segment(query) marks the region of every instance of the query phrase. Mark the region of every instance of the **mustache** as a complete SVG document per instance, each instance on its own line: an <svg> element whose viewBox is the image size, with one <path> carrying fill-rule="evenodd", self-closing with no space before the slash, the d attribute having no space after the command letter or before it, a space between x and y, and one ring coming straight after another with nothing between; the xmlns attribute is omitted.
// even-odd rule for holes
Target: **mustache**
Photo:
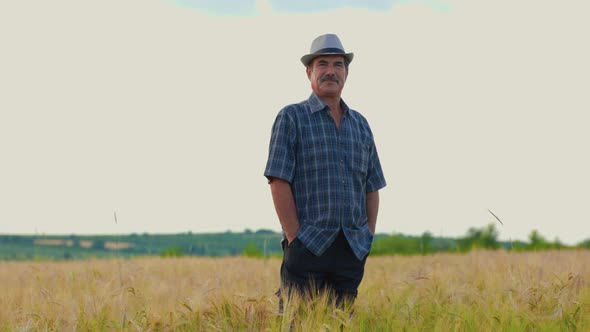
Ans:
<svg viewBox="0 0 590 332"><path fill-rule="evenodd" d="M334 75L323 75L320 79L321 82L328 81L332 81L338 83L341 81Z"/></svg>

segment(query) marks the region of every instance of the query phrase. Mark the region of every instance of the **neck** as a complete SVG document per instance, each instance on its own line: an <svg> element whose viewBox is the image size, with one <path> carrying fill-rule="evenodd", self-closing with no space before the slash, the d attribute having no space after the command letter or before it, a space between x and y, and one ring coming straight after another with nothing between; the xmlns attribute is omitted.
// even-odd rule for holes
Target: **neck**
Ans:
<svg viewBox="0 0 590 332"><path fill-rule="evenodd" d="M340 104L341 99L340 96L328 97L323 96L325 97L321 97L322 101L330 108L331 112L342 114L343 111Z"/></svg>
<svg viewBox="0 0 590 332"><path fill-rule="evenodd" d="M337 98L333 98L325 100L324 99L322 100L326 103L330 110L330 115L334 121L336 125L337 129L339 129L342 118L344 114L342 113L344 112L341 106L340 102L340 98L339 97Z"/></svg>

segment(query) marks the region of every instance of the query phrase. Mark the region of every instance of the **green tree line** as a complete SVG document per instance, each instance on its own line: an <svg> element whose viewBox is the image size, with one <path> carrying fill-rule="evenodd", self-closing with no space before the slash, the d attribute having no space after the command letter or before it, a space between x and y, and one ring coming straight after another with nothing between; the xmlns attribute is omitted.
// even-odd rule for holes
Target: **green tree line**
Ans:
<svg viewBox="0 0 590 332"><path fill-rule="evenodd" d="M58 260L95 258L147 256L177 257L182 256L214 256L281 257L282 251L280 244L282 234L269 230L247 231L241 232L230 232L202 234L185 233L171 234L89 235L48 236L42 235L0 235L0 260ZM493 223L481 228L470 228L464 236L456 238L436 237L427 231L418 237L394 233L375 235L370 255L405 255L428 254L440 252L466 252L473 249L501 249L517 251L580 248L590 249L590 239L585 240L574 246L566 246L558 239L551 241L542 236L537 230L533 230L528 237L528 241L499 241L499 233Z"/></svg>
<svg viewBox="0 0 590 332"><path fill-rule="evenodd" d="M426 232L419 236L407 236L400 234L394 234L376 238L372 247L371 255L380 255L403 254L407 255L424 254L439 252L467 252L474 249L487 249L491 250L500 249L520 251L537 250L583 248L590 249L590 239L584 241L574 246L566 246L558 238L551 242L541 235L537 230L533 230L528 237L528 242L522 241L499 241L499 233L494 224L489 224L481 228L470 228L467 232L465 236L454 239L452 238L433 237L431 233Z"/></svg>

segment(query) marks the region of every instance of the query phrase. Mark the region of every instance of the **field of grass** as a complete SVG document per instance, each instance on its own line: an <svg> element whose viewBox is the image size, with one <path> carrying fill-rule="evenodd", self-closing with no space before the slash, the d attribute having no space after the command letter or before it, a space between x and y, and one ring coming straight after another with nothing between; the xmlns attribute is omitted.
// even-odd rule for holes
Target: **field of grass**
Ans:
<svg viewBox="0 0 590 332"><path fill-rule="evenodd" d="M45 330L68 331L171 331L341 331L590 331L590 251L555 251L519 253L500 251L476 251L465 254L439 254L424 256L369 257L363 282L354 308L341 310L326 304L325 298L317 298L312 302L297 299L288 304L283 315L279 315L275 292L279 283L278 272L281 259L223 258L186 257L182 258L145 258L52 262L0 262L0 331L32 331Z"/></svg>

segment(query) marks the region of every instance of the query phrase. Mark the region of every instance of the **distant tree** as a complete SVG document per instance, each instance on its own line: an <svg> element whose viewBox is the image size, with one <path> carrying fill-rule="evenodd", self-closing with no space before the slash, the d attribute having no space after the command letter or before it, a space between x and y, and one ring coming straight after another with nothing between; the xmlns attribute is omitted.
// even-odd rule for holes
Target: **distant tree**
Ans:
<svg viewBox="0 0 590 332"><path fill-rule="evenodd" d="M590 239L587 239L577 244L576 247L581 248L590 249Z"/></svg>
<svg viewBox="0 0 590 332"><path fill-rule="evenodd" d="M244 248L242 252L242 255L248 257L255 257L257 258L264 257L264 253L258 248L254 242L249 242Z"/></svg>
<svg viewBox="0 0 590 332"><path fill-rule="evenodd" d="M458 240L459 246L461 251L467 251L473 248L496 249L500 247L498 240L499 233L495 228L495 224L489 224L483 228L469 228L466 236Z"/></svg>
<svg viewBox="0 0 590 332"><path fill-rule="evenodd" d="M557 236L551 245L552 248L557 249L561 249L566 247L561 241Z"/></svg>
<svg viewBox="0 0 590 332"><path fill-rule="evenodd" d="M260 229L255 232L256 234L260 234L269 235L274 234L276 233L272 230L266 229Z"/></svg>
<svg viewBox="0 0 590 332"><path fill-rule="evenodd" d="M538 250L543 249L547 249L551 247L550 243L548 243L546 239L535 229L529 235L529 241L530 241L529 245L526 249Z"/></svg>
<svg viewBox="0 0 590 332"><path fill-rule="evenodd" d="M92 241L92 248L95 249L101 250L105 248L105 242L103 239L95 238Z"/></svg>
<svg viewBox="0 0 590 332"><path fill-rule="evenodd" d="M371 248L371 255L381 255L402 254L406 255L411 254L417 254L422 253L421 248L421 238L415 237L410 237L399 234L391 234L393 235L378 238L374 242Z"/></svg>
<svg viewBox="0 0 590 332"><path fill-rule="evenodd" d="M495 227L495 224L488 224L486 228L483 231L481 235L480 242L483 246L484 248L491 249L495 249L499 248L498 238L499 234Z"/></svg>
<svg viewBox="0 0 590 332"><path fill-rule="evenodd" d="M431 233L429 232L424 232L421 237L420 240L420 247L423 254L429 253L433 252L433 247L432 243L433 241L433 237Z"/></svg>
<svg viewBox="0 0 590 332"><path fill-rule="evenodd" d="M210 253L208 244L198 244L194 247L199 248L197 249L199 253L199 254L204 255L209 255Z"/></svg>
<svg viewBox="0 0 590 332"><path fill-rule="evenodd" d="M164 257L180 257L184 256L184 252L182 248L180 246L176 245L170 245L172 246L168 246L161 252L161 256Z"/></svg>

